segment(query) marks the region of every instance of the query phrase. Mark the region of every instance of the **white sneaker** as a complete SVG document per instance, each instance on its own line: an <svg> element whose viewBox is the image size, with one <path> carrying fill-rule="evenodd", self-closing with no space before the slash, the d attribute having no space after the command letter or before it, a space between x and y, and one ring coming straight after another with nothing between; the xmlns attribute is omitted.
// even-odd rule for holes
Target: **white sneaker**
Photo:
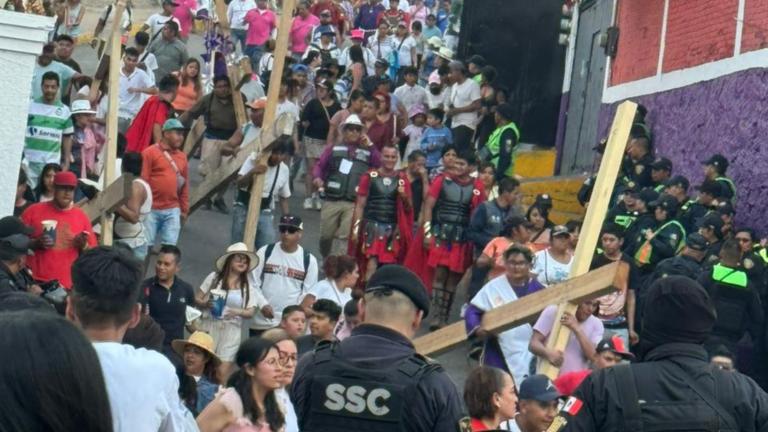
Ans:
<svg viewBox="0 0 768 432"><path fill-rule="evenodd" d="M306 210L310 210L314 207L313 206L312 198L308 197L304 199L303 205L303 209Z"/></svg>
<svg viewBox="0 0 768 432"><path fill-rule="evenodd" d="M314 195L312 199L314 209L320 211L322 207L322 201L319 196L320 195Z"/></svg>

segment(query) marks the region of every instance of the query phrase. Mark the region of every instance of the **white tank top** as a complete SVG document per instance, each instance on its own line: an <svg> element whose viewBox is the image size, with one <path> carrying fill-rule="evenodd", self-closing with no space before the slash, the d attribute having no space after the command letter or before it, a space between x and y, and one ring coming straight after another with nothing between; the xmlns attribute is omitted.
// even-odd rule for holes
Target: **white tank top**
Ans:
<svg viewBox="0 0 768 432"><path fill-rule="evenodd" d="M119 237L121 242L133 247L139 246L145 243L146 239L144 234L143 223L152 208L153 201L151 188L149 184L141 178L138 178L133 180L143 186L145 190L146 198L139 210L139 221L133 224L122 218L117 217L114 226L114 231L117 237Z"/></svg>

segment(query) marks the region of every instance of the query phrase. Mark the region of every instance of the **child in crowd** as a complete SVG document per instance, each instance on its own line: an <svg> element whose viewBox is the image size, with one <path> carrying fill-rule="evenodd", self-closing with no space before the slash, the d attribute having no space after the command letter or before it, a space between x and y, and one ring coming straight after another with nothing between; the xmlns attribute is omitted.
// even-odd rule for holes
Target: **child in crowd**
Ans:
<svg viewBox="0 0 768 432"><path fill-rule="evenodd" d="M426 114L423 107L421 104L412 106L409 112L410 124L404 128L403 132L408 138L407 145L405 146L404 159L408 159L409 155L416 150L420 150L421 146L421 141L425 128Z"/></svg>
<svg viewBox="0 0 768 432"><path fill-rule="evenodd" d="M442 156L440 161L440 165L430 173L429 172L428 176L430 183L441 174L444 174L444 172L450 170L457 155L457 151L454 145L452 144L447 146L443 149Z"/></svg>
<svg viewBox="0 0 768 432"><path fill-rule="evenodd" d="M453 145L452 131L443 125L444 112L441 108L430 109L427 115L427 127L422 136L421 145L421 150L425 152L427 156L426 166L431 178L434 170L438 168L440 164L440 158L443 153L443 149L448 145Z"/></svg>
<svg viewBox="0 0 768 432"><path fill-rule="evenodd" d="M97 157L100 152L104 142L99 139L99 135L93 130L93 120L97 111L92 110L90 102L85 99L79 99L72 102L72 108L71 110L74 127L74 135L72 143L72 155L74 159L71 169L81 178L86 178L97 179L99 175L96 169Z"/></svg>

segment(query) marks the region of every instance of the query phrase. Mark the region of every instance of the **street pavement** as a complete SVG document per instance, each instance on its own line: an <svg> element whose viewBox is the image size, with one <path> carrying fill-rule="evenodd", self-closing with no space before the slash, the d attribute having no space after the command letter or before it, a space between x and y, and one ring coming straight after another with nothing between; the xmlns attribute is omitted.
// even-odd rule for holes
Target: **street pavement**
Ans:
<svg viewBox="0 0 768 432"><path fill-rule="evenodd" d="M216 258L222 254L230 244L231 216L216 211L200 208L191 215L182 230L179 245L183 253L180 277L197 288L209 273L213 271ZM320 211L302 209L302 202L304 197L302 176L297 176L294 194L290 200L290 213L299 215L302 219L305 227L301 245L319 258ZM469 369L476 364L466 359L468 348L466 343L452 351L436 358L448 372L461 391ZM80 45L75 48L74 57L80 64L85 74L93 74L97 65L96 52L87 45ZM192 34L188 43L191 56L199 56L202 52L203 43L201 36ZM193 159L190 163L191 189L201 181L196 169L198 161ZM454 320L459 320L459 310L465 294L460 292L456 296L456 302L452 316ZM227 205L231 207L235 189L231 187L227 195ZM151 264L147 274L153 274L153 268ZM425 325L421 333L426 332Z"/></svg>

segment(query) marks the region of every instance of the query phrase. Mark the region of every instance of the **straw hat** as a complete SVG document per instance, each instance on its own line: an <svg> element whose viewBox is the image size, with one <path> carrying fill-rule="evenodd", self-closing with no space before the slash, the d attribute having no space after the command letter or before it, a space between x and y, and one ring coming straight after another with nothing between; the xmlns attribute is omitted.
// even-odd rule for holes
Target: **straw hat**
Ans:
<svg viewBox="0 0 768 432"><path fill-rule="evenodd" d="M213 338L207 333L200 331L194 331L187 340L181 339L172 340L172 348L179 356L183 358L184 350L187 345L193 345L205 351L209 354L214 365L218 366L221 362L220 358L215 353L213 349L214 343Z"/></svg>
<svg viewBox="0 0 768 432"><path fill-rule="evenodd" d="M438 56L447 60L452 61L454 56L453 50L447 47L443 46L439 50L437 54Z"/></svg>
<svg viewBox="0 0 768 432"><path fill-rule="evenodd" d="M249 260L249 267L248 271L252 271L258 264L259 259L257 255L250 251L249 251L247 246L242 242L238 242L228 247L225 253L216 260L216 268L220 271L224 268L225 263L229 256L239 254L248 256Z"/></svg>

